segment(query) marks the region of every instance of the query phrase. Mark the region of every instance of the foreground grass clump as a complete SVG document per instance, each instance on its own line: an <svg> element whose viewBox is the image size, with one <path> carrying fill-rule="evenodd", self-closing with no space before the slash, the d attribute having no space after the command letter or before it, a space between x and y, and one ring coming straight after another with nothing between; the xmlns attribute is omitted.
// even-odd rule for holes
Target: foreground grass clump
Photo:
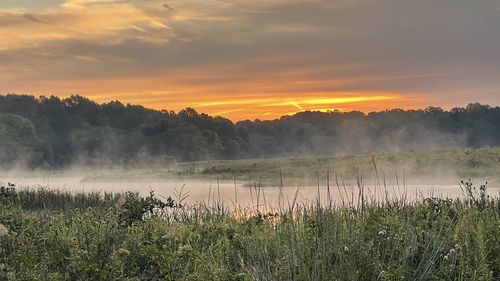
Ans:
<svg viewBox="0 0 500 281"><path fill-rule="evenodd" d="M0 188L0 280L499 280L500 274L500 201L486 196L484 186L476 190L470 183L464 183L466 198L453 200L432 198L413 203L397 201L366 205L361 208L326 208L319 206L305 206L275 213L262 213L251 210L230 211L222 206L184 206L171 199L160 201L152 194L144 199L135 194L108 195L98 200L91 196L56 193L31 191L29 196L11 186ZM43 197L56 202L67 200L72 204L47 204L51 208L32 208L23 201Z"/></svg>

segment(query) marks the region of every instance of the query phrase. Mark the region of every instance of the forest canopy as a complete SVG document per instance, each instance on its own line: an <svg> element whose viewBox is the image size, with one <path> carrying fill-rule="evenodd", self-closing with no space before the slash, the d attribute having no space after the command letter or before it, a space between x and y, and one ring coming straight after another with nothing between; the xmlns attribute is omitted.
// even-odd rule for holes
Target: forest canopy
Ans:
<svg viewBox="0 0 500 281"><path fill-rule="evenodd" d="M371 113L353 112L315 112L307 111L269 121L249 120L234 123L222 117L213 117L188 108L178 112L148 109L138 105L124 104L118 101L100 104L78 95L65 98L8 94L0 96L0 164L5 165L19 164L29 167L62 167L74 164L91 165L167 165L177 161L190 161L220 159L234 159L315 155L342 155L356 153L382 151L401 151L425 149L490 147L500 145L500 108L476 103L446 111L435 106L419 110L403 110L397 109Z"/></svg>

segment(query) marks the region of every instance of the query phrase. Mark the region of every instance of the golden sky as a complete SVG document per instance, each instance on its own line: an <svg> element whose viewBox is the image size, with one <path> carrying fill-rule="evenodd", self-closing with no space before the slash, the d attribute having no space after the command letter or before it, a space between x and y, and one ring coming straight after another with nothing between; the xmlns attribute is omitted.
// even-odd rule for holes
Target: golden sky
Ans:
<svg viewBox="0 0 500 281"><path fill-rule="evenodd" d="M178 110L189 107L214 115L222 115L233 120L254 119L270 119L305 110L359 110L367 112L392 108L421 108L430 105L446 107L463 106L470 102L500 104L500 33L500 4L491 0L465 1L445 0L436 1L356 0L233 0L166 0L1 0L0 5L0 94L10 93L65 96L80 94L100 102L119 100L125 103L134 103L157 109Z"/></svg>

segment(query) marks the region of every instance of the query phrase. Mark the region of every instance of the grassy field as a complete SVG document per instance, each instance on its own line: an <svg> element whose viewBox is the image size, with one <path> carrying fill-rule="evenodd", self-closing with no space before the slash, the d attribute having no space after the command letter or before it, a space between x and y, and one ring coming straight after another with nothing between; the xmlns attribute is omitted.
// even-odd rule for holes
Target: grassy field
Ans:
<svg viewBox="0 0 500 281"><path fill-rule="evenodd" d="M362 175L368 178L375 177L375 164L380 176L393 180L397 173L400 178L404 173L408 179L419 180L438 181L451 179L454 183L457 178L483 178L500 179L500 148L483 148L481 149L459 150L418 151L378 154L367 154L332 157L268 159L263 159L228 161L210 161L186 163L180 163L172 172L187 175L218 175L222 178L229 179L235 177L242 179L260 179L274 181L278 180L280 173L284 178L299 180L310 179L314 182L316 173L323 175L328 172L339 174L346 178L353 178Z"/></svg>
<svg viewBox="0 0 500 281"><path fill-rule="evenodd" d="M170 179L186 180L199 179L205 181L217 178L223 181L234 181L252 183L257 182L263 186L279 186L283 181L286 186L313 186L317 184L318 178L324 183L328 172L332 178L337 176L347 180L352 180L360 177L372 183L377 180L384 181L391 185L405 181L410 184L436 185L434 184L457 185L457 179L473 179L477 181L489 181L497 186L500 182L500 148L483 148L466 150L461 149L453 150L414 151L395 153L365 154L342 156L263 159L206 161L178 163L168 167L141 167L125 170L118 168L102 169L97 171L93 168L87 170L81 167L69 171L53 171L54 177L71 174L78 176L84 175L83 181L98 181Z"/></svg>
<svg viewBox="0 0 500 281"><path fill-rule="evenodd" d="M431 198L417 202L389 201L380 204L364 203L355 207L304 205L299 206L291 202L277 212L260 212L250 209L231 211L220 205L200 205L186 206L171 199L158 200L154 195L142 198L134 194L78 194L41 190L16 190L14 186L0 187L0 280L500 280L500 200L487 197L485 192L486 186L476 187L466 181L462 186L467 198L450 200Z"/></svg>

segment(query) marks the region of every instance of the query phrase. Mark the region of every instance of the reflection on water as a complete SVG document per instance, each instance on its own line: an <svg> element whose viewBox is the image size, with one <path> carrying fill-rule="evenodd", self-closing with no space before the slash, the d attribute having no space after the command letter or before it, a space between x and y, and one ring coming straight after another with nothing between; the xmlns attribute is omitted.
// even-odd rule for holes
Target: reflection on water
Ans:
<svg viewBox="0 0 500 281"><path fill-rule="evenodd" d="M75 176L62 177L33 177L29 178L15 177L0 177L0 183L12 182L16 184L18 188L42 188L75 192L137 192L142 195L148 195L152 189L160 197L172 196L174 199L187 196L184 202L190 204L201 202L210 203L221 203L227 206L239 205L245 207L267 206L267 208L282 207L287 207L292 204L306 205L317 202L318 198L324 204L351 204L355 205L359 203L360 193L364 194L365 202L374 201L383 201L389 199L403 199L409 201L430 197L455 198L463 196L462 190L459 184L451 185L434 185L389 184L385 185L364 184L361 189L356 183L349 183L341 184L331 183L329 189L326 183L322 182L319 186L306 186L290 185L282 187L259 187L258 183L223 181L218 181L214 179L174 179L130 180L111 180L101 181L95 180L91 181ZM487 191L490 196L499 196L500 189L490 184Z"/></svg>

